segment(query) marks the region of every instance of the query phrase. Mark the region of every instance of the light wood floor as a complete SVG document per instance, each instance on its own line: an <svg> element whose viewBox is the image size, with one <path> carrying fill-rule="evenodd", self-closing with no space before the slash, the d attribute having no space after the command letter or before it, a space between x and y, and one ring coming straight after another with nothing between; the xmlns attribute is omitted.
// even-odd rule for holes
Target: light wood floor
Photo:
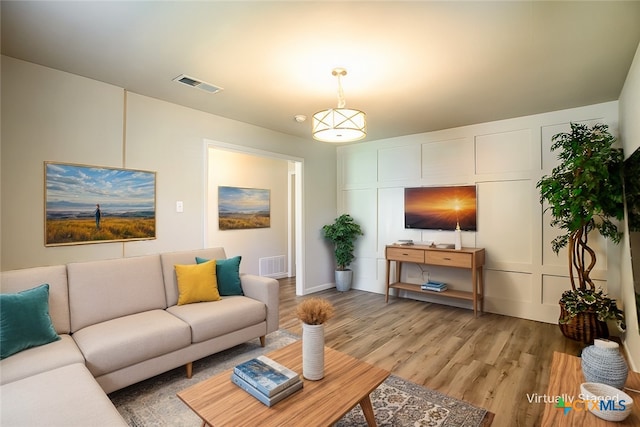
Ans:
<svg viewBox="0 0 640 427"><path fill-rule="evenodd" d="M496 414L491 427L540 426L544 403L528 403L527 394L546 394L553 350L577 355L582 346L563 337L557 325L548 324L493 314L484 314L475 319L471 310L393 297L385 304L383 295L355 290L342 293L332 289L311 295L328 299L336 307L336 316L327 322L325 332L326 345L388 370L398 376L484 408ZM295 279L282 279L280 297L280 327L301 335L301 325L295 314L295 307L304 297L295 296Z"/></svg>

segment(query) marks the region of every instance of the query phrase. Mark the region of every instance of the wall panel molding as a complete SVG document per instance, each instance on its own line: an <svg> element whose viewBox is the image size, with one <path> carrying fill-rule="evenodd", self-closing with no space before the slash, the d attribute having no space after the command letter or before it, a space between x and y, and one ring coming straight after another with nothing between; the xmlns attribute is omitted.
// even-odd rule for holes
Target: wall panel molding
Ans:
<svg viewBox="0 0 640 427"><path fill-rule="evenodd" d="M613 102L543 114L358 144L337 148L340 175L338 181L343 198L338 202L340 212L353 209L359 216L376 217L374 224L367 220L367 227L377 227L376 243L367 242L367 259L371 243L375 245L376 263L362 262L359 269L376 269L364 277L377 278L358 282L358 288L372 292L384 293L384 247L400 239L411 239L418 242L454 243L454 231L404 229L404 187L421 186L475 184L478 189L478 232L463 232L463 246L485 247L487 251L485 275L485 311L556 324L559 311L556 299L569 286L565 256L552 254L550 243L554 233L539 203L539 193L535 185L545 170L552 166L553 158L549 152L551 136L573 121L590 121L594 118L615 128L617 117L617 103ZM597 242L600 269L592 275L605 285L609 275L606 268L607 245ZM453 287L471 287L456 271L431 269ZM409 264L403 271L403 280L418 284L423 280L422 269ZM371 189L365 201L355 190L356 186L360 190ZM424 295L408 294L412 298L428 300ZM377 179L373 178L373 169L377 169ZM550 281L549 275L559 278Z"/></svg>

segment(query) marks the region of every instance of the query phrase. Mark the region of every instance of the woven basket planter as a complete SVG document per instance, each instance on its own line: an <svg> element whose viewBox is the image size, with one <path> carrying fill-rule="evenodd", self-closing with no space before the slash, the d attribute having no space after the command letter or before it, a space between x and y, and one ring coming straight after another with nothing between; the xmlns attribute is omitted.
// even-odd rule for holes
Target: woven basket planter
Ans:
<svg viewBox="0 0 640 427"><path fill-rule="evenodd" d="M595 338L608 338L609 334L608 327L606 322L599 321L595 312L585 312L577 314L566 323L559 323L560 329L565 337L587 344L592 344ZM560 303L560 319L569 316L563 303Z"/></svg>

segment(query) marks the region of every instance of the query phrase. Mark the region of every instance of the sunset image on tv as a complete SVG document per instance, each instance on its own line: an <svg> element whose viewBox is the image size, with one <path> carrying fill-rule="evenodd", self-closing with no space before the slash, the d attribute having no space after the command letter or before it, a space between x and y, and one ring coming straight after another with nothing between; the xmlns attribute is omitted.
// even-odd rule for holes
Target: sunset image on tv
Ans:
<svg viewBox="0 0 640 427"><path fill-rule="evenodd" d="M470 231L476 231L477 227L476 222L476 186L448 186L446 187L427 187L405 188L405 228L418 229L449 230L455 230L458 223L461 230Z"/></svg>

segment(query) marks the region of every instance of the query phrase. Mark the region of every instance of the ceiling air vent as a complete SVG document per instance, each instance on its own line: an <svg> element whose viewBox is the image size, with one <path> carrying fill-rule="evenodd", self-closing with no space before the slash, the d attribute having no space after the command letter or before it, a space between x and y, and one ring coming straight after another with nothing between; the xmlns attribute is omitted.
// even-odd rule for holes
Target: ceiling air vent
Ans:
<svg viewBox="0 0 640 427"><path fill-rule="evenodd" d="M183 74L173 79L173 81L181 83L189 86L195 88L214 94L224 89L208 83L207 83Z"/></svg>

